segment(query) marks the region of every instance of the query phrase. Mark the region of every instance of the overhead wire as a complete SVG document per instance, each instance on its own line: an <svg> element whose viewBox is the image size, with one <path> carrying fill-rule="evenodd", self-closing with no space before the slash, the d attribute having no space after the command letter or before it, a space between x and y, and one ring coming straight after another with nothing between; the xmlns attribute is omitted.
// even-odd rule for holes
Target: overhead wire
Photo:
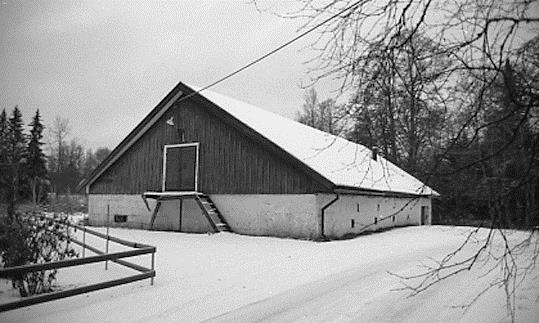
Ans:
<svg viewBox="0 0 539 323"><path fill-rule="evenodd" d="M353 9L361 4L365 0L360 0L355 2L351 5L341 10L335 14L326 19L303 32L297 36L288 41L267 53L254 60L247 64L224 76L213 82L181 98L179 101L185 100L226 80L234 76L270 56L281 50L312 32L327 23L348 11Z"/></svg>

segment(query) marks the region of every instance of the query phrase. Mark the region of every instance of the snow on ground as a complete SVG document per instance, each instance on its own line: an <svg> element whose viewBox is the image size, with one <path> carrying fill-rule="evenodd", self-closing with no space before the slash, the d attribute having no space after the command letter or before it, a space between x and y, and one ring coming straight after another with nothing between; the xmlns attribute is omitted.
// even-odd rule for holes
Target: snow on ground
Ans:
<svg viewBox="0 0 539 323"><path fill-rule="evenodd" d="M471 229L439 226L401 228L342 241L320 242L262 237L252 237L226 233L210 235L119 229L111 229L111 235L157 246L156 270L157 274L154 287L144 281L7 312L0 314L0 321L49 322L84 321L216 321L232 322L271 321L324 321L454 321L485 322L508 321L504 290L496 288L491 290L467 311L453 307L467 303L489 283L499 272L493 272L484 276L480 268L443 282L415 297L407 298L407 292L393 290L402 286L401 281L387 273L417 273L420 269L419 265L430 257L439 258L458 247ZM115 278L135 271L114 264L105 272L103 263L94 265L61 270L58 277L61 286L68 287ZM519 290L517 301L517 321L532 322L539 318L539 269L534 269ZM131 259L142 265L150 266L150 257L146 255ZM104 249L104 241L87 237L87 241ZM465 253L472 252L479 245L473 243ZM111 250L122 250L126 247L115 247Z"/></svg>

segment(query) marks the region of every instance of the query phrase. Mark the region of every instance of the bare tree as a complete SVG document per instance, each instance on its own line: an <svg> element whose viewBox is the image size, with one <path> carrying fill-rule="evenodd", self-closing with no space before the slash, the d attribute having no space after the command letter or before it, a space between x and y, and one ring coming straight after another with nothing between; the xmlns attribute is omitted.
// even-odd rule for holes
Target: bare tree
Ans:
<svg viewBox="0 0 539 323"><path fill-rule="evenodd" d="M51 178L52 190L58 194L58 184L62 177L61 173L67 167L67 152L69 147L67 143L67 138L70 132L69 120L58 116L54 120L52 125L48 129L49 158L48 163L48 167Z"/></svg>
<svg viewBox="0 0 539 323"><path fill-rule="evenodd" d="M96 161L97 162L96 166L98 165L105 160L111 152L111 151L109 148L105 147L100 147L95 151L95 155Z"/></svg>
<svg viewBox="0 0 539 323"><path fill-rule="evenodd" d="M50 166L51 170L58 172L62 167L65 163L66 140L70 132L69 120L61 117L57 116L54 120L48 131L49 138L49 146Z"/></svg>
<svg viewBox="0 0 539 323"><path fill-rule="evenodd" d="M372 146L378 147L386 157L400 164L409 171L416 172L425 166L418 163L425 159L425 155L433 153L427 148L440 144L440 135L445 126L447 91L442 92L441 87L447 80L445 69L451 63L446 60L433 61L431 54L436 51L437 45L429 38L416 34L407 44L388 53L382 43L370 46L368 57L359 71L361 83L357 85L347 112L352 117L354 125L352 132L348 134L349 139ZM403 32L403 38L407 34Z"/></svg>
<svg viewBox="0 0 539 323"><path fill-rule="evenodd" d="M420 279L419 283L407 287L414 293L421 292L443 279L465 272L485 257L494 261L493 270L498 267L503 275L489 287L500 285L506 289L509 311L514 319L515 292L519 282L535 264L538 252L536 241L537 218L530 215L539 213L534 198L538 184L537 161L539 86L538 77L539 61L538 48L539 2L534 0L457 0L453 1L437 0L334 0L330 1L298 0L298 10L278 15L289 18L303 19L305 31L337 14L318 29L318 36L312 45L317 54L309 61L312 84L327 77L341 79L340 91L344 93L359 93L355 103L373 102L375 93L367 86L372 80L372 60L375 47L378 58L386 58L403 51L410 54L409 69L395 69L396 66L380 64L377 68L384 73L378 81L387 83L382 88L393 89L392 83L398 78L407 80L405 88L408 101L403 112L411 116L424 109L423 103L442 106L451 118L450 125L441 139L441 149L433 154L424 178L427 183L440 183L440 179L474 172L484 185L471 188L477 193L488 190L484 212L488 214L489 233L483 239L485 245L464 260L456 260L464 248L460 248L417 276L403 278ZM505 228L513 226L506 218L513 215L510 206L524 204L527 219L520 228L530 231L529 237L518 241L508 241ZM382 126L390 133L384 135L385 140L408 140L408 158L414 159L418 152L418 133L412 129L418 125L408 122L409 136L391 138L395 120L385 119L391 121ZM414 80L415 76L428 77L416 63L428 61L435 67L437 82L427 82L432 88L429 98ZM491 130L502 125L506 132L486 150L488 142L485 137L496 133ZM435 45L428 51L418 51L417 37L428 37ZM501 253L496 255L490 252L496 233L502 242ZM517 257L530 248L533 255L527 265L522 265ZM491 98L495 91L504 95L495 102ZM512 164L518 165L519 173L511 175ZM387 100L383 106L392 109L394 100ZM467 159L453 158L465 150ZM402 97L402 93L390 93L392 99ZM464 242L466 246L473 237L472 232ZM395 154L393 146L387 145L388 152ZM363 117L373 119L373 115L364 113ZM519 150L514 148L525 143L525 148ZM397 71L405 71L409 75L398 75ZM502 158L511 154L520 157ZM500 161L504 167L494 167Z"/></svg>
<svg viewBox="0 0 539 323"><path fill-rule="evenodd" d="M300 122L313 127L317 124L317 115L316 111L319 104L318 96L316 90L313 88L309 88L304 95L303 110L297 114L296 119Z"/></svg>
<svg viewBox="0 0 539 323"><path fill-rule="evenodd" d="M331 134L339 134L342 129L340 122L341 117L339 114L340 110L334 99L326 99L320 102L316 90L313 88L307 90L304 97L305 101L303 105L303 110L297 114L296 119L299 122Z"/></svg>

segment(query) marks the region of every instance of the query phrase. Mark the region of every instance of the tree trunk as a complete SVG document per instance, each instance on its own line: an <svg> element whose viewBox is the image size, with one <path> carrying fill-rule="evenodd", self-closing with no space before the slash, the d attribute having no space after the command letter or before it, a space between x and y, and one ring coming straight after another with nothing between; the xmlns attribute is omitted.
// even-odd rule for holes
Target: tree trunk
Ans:
<svg viewBox="0 0 539 323"><path fill-rule="evenodd" d="M31 184L32 200L34 208L36 207L37 203L36 188L37 184L37 180L38 179L34 178L31 180Z"/></svg>
<svg viewBox="0 0 539 323"><path fill-rule="evenodd" d="M38 184L37 199L37 203L39 203L41 201L43 193L43 184L41 183Z"/></svg>

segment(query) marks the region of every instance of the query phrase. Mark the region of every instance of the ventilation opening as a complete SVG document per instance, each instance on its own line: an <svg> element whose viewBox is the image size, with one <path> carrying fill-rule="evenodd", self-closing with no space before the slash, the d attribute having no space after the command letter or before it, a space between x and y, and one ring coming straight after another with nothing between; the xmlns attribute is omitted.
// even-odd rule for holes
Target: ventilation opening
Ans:
<svg viewBox="0 0 539 323"><path fill-rule="evenodd" d="M355 226L355 220L353 219L351 219L351 228L354 228Z"/></svg>
<svg viewBox="0 0 539 323"><path fill-rule="evenodd" d="M395 218L396 219L394 214L392 217L392 222L395 222Z"/></svg>
<svg viewBox="0 0 539 323"><path fill-rule="evenodd" d="M374 217L374 224L377 224L378 220L377 217Z"/></svg>
<svg viewBox="0 0 539 323"><path fill-rule="evenodd" d="M114 222L117 223L122 223L127 222L127 215L123 215L115 214L114 217Z"/></svg>

